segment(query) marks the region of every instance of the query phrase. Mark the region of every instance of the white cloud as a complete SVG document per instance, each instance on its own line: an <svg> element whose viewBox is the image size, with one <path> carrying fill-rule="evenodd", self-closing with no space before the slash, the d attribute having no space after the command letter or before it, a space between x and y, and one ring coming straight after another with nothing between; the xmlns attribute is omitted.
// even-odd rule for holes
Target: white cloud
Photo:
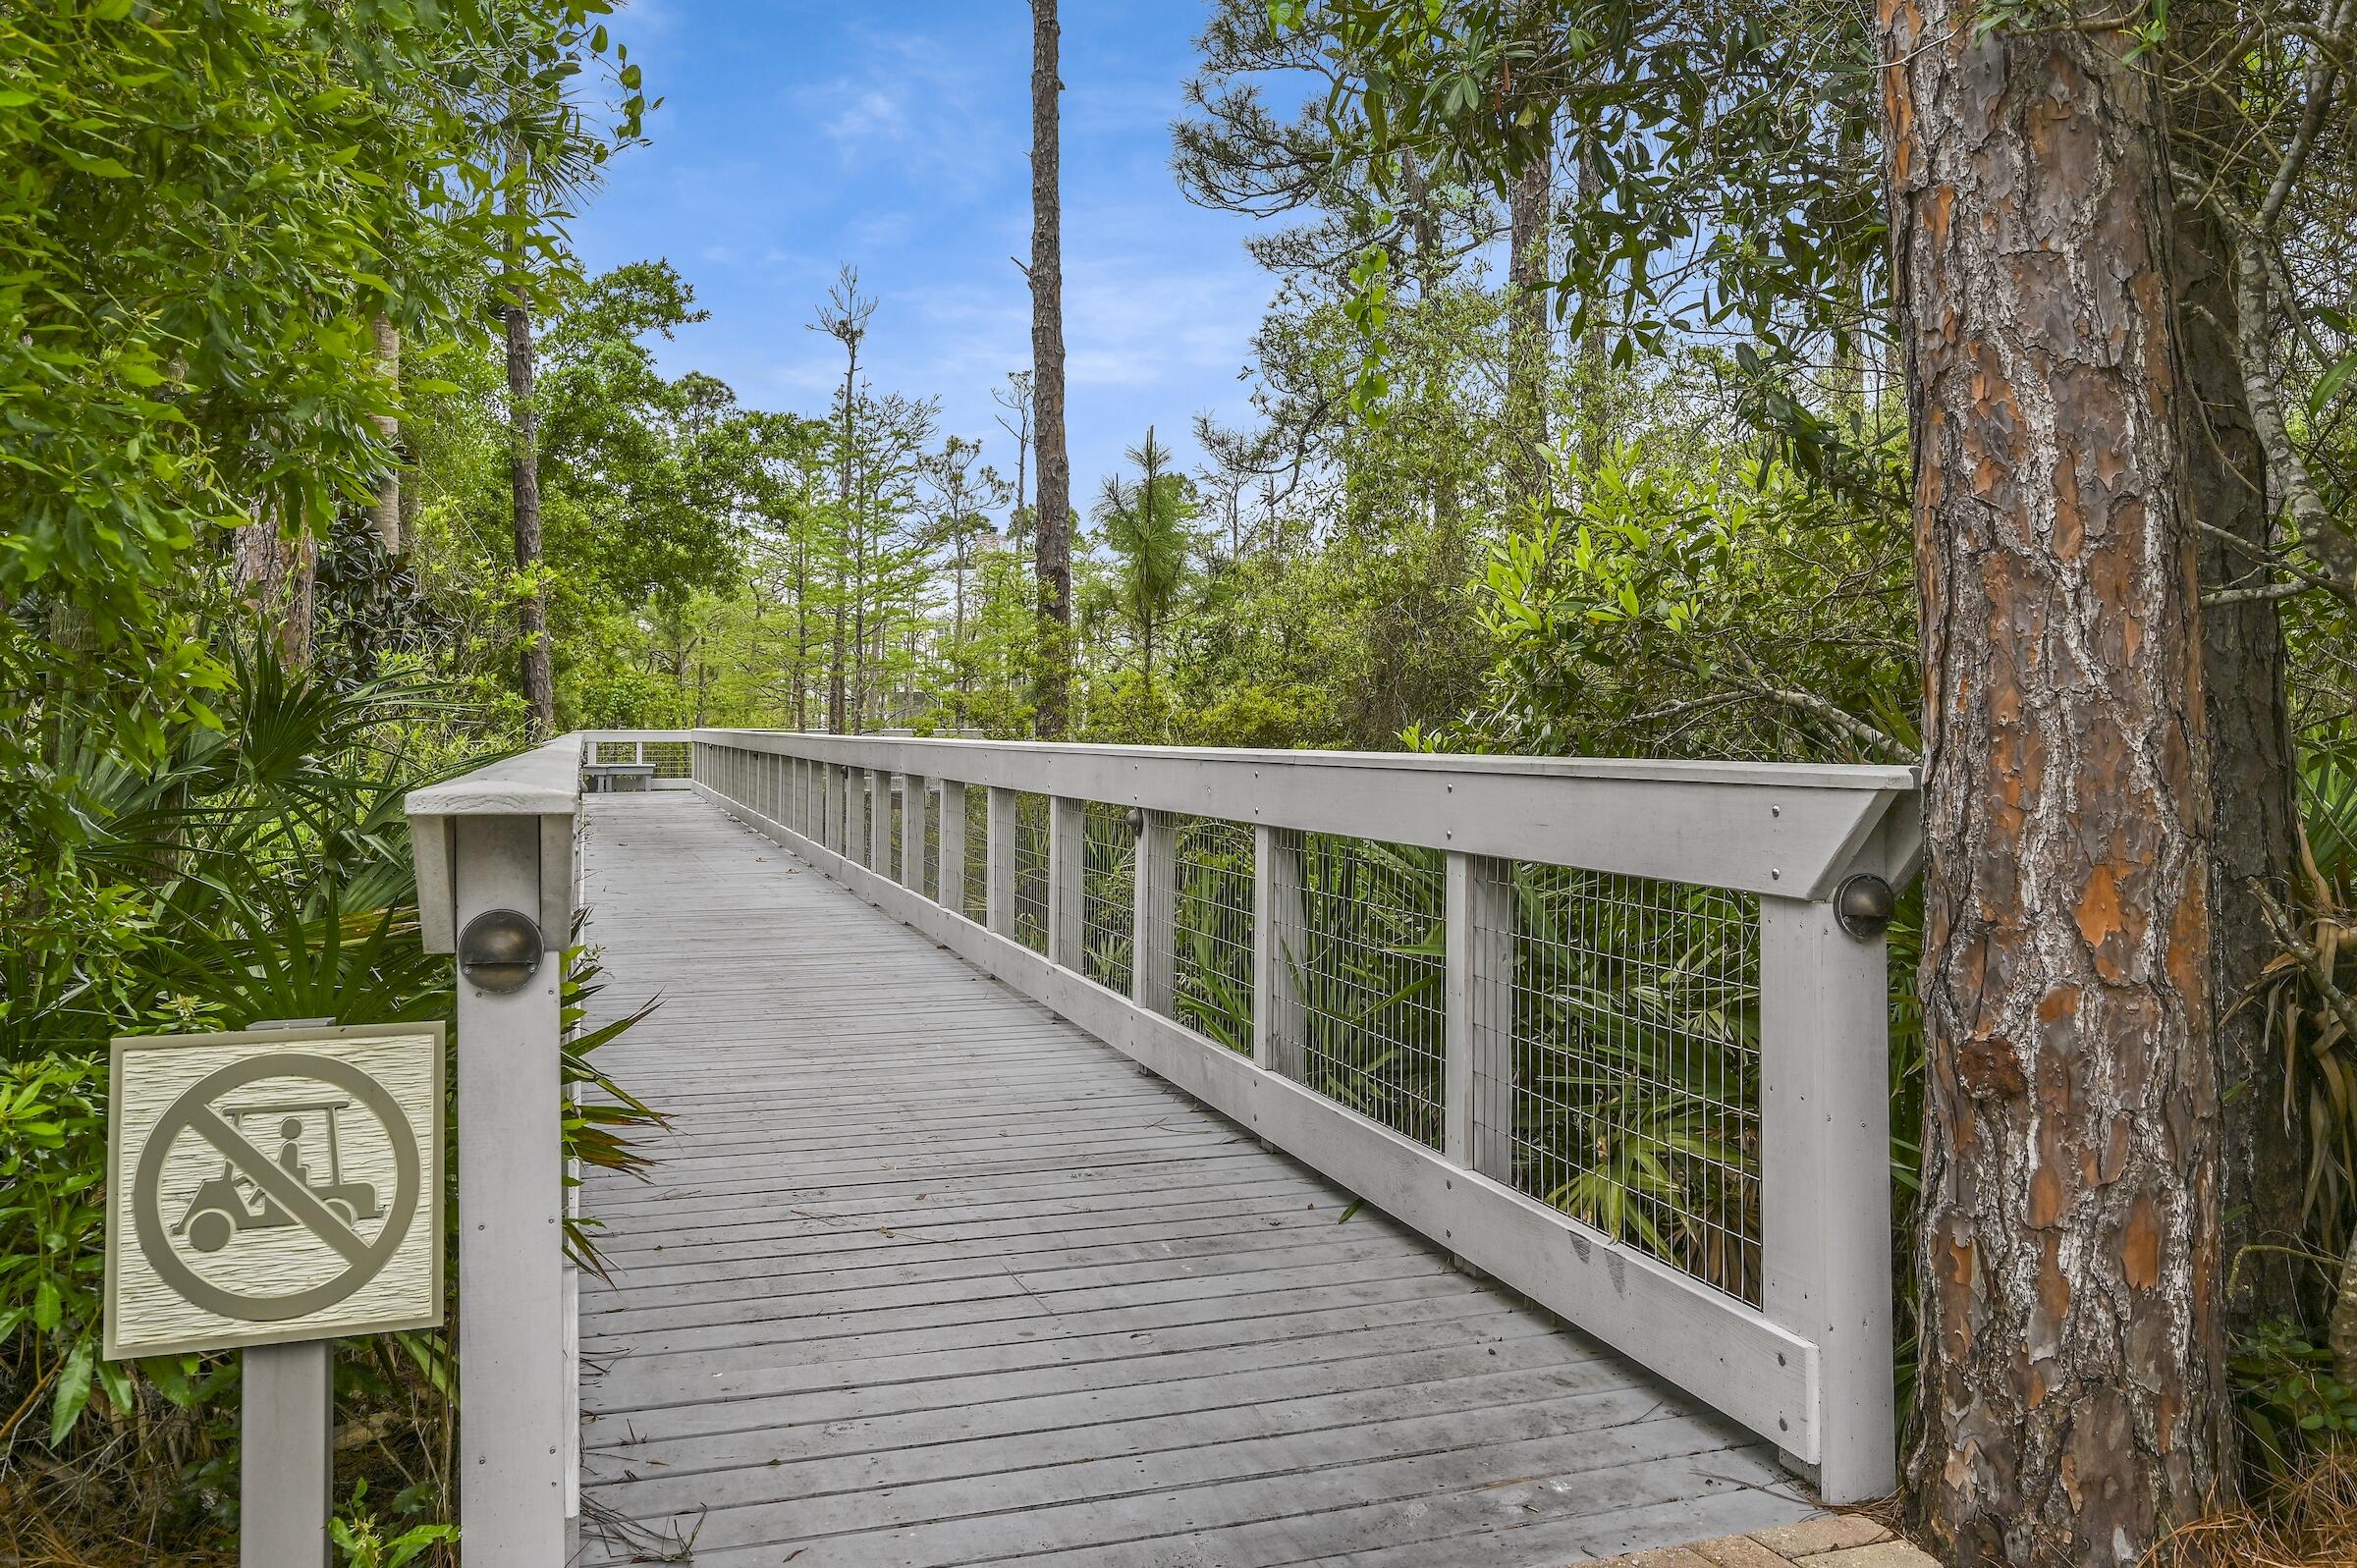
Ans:
<svg viewBox="0 0 2357 1568"><path fill-rule="evenodd" d="M950 201L967 205L993 192L1010 154L1020 157L1023 149L1011 146L991 96L1010 85L985 75L979 62L938 37L860 30L854 34L855 49L840 74L791 92L790 111L818 126L847 171L889 169Z"/></svg>
<svg viewBox="0 0 2357 1568"><path fill-rule="evenodd" d="M842 106L820 127L825 135L840 141L866 141L880 138L898 140L906 138L909 129L906 114L899 97L893 92L871 88L860 88L840 80L818 90L822 96L842 99Z"/></svg>
<svg viewBox="0 0 2357 1568"><path fill-rule="evenodd" d="M897 248L908 243L915 233L915 219L905 212L891 212L860 220L851 226L849 232L853 243L862 248L879 249Z"/></svg>

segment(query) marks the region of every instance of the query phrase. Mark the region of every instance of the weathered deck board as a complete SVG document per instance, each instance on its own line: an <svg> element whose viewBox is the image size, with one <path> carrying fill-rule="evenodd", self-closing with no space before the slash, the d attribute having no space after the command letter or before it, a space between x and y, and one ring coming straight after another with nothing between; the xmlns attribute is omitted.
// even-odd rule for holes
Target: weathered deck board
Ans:
<svg viewBox="0 0 2357 1568"><path fill-rule="evenodd" d="M650 1184L593 1176L584 1195L616 1275L582 1288L584 1487L595 1503L661 1533L694 1534L696 1563L846 1568L1014 1562L1095 1568L1272 1568L1288 1563L1530 1567L1777 1524L1809 1511L1763 1444L1588 1340L1460 1272L1423 1241L1335 1190L1045 1010L979 975L691 794L592 795L585 895L609 970L608 1012L660 990L664 1007L604 1054L608 1067L674 1115ZM592 1531L587 1562L631 1560Z"/></svg>

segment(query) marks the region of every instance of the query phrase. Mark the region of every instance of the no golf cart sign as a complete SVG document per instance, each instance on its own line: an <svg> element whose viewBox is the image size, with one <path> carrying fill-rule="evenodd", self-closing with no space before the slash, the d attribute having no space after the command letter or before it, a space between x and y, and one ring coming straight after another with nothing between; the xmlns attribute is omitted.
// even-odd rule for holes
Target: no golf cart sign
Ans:
<svg viewBox="0 0 2357 1568"><path fill-rule="evenodd" d="M109 1359L263 1345L431 1325L441 1321L440 1229L443 1028L438 1023L119 1039L112 1048L105 1344Z"/></svg>

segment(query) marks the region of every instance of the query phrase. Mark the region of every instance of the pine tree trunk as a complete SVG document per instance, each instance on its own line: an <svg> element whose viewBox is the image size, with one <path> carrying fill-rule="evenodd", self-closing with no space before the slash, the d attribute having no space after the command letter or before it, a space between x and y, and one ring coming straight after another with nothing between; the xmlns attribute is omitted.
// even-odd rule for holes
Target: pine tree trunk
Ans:
<svg viewBox="0 0 2357 1568"><path fill-rule="evenodd" d="M1582 401L1579 436L1579 454L1583 471L1583 485L1593 483L1589 477L1602 467L1610 449L1613 434L1608 394L1610 388L1609 348L1606 325L1599 301L1588 300L1588 316L1577 347L1580 394ZM1605 197L1604 181L1592 147L1583 145L1578 161L1579 198L1583 209L1601 203Z"/></svg>
<svg viewBox="0 0 2357 1568"><path fill-rule="evenodd" d="M2189 514L2170 292L2167 172L2154 85L2117 33L1977 31L1971 0L1885 0L1882 23L1893 259L1913 439L1926 696L1924 1001L1927 1094L1920 1270L1922 1336L1912 1507L1953 1562L2123 1568L2230 1484L2220 1325L2220 1105L2212 1037L2207 878L2211 833L2193 521Z"/></svg>
<svg viewBox="0 0 2357 1568"><path fill-rule="evenodd" d="M1034 371L1034 440L1037 458L1036 574L1040 642L1036 731L1042 739L1062 738L1068 727L1071 669L1069 638L1071 578L1070 554L1069 471L1065 423L1065 351L1061 290L1061 267L1059 20L1057 0L1031 0L1033 19L1032 117L1033 121L1032 190L1034 220L1030 271Z"/></svg>
<svg viewBox="0 0 2357 1568"><path fill-rule="evenodd" d="M311 660L317 541L307 529L283 534L267 508L256 507L254 520L236 529L233 544L233 577L238 595L251 604L284 668L292 673L306 670Z"/></svg>
<svg viewBox="0 0 2357 1568"><path fill-rule="evenodd" d="M2220 1078L2226 1088L2222 1152L2224 1255L2238 1286L2226 1303L2230 1320L2242 1325L2298 1311L2300 1267L2282 1252L2243 1250L2299 1244L2306 1170L2301 1118L2287 1102L2287 1064L2279 1045L2270 1047L2265 1008L2243 1003L2279 948L2250 883L2284 888L2295 872L2297 849L2296 762L2288 712L2284 636L2276 600L2205 607L2202 618L2206 689L2220 696L2208 710L2216 839L2211 873L2213 983ZM2271 530L2266 460L2239 366L2233 240L2210 208L2186 199L2175 206L2173 252L2181 351L2191 402L2186 452L2192 515L2232 537L2203 531L2198 543L2205 591L2252 581ZM2178 188L2217 178L2248 183L2243 171L2219 166L2243 122L2219 83L2233 79L2240 39L2234 9L2219 0L2181 0L2172 17L2171 44L2180 55L2168 113Z"/></svg>
<svg viewBox="0 0 2357 1568"><path fill-rule="evenodd" d="M392 414L375 416L373 421L391 457L378 482L370 516L379 545L387 555L399 555L404 549L402 489L399 454L401 438L400 420ZM397 395L400 377L401 337L399 328L381 313L371 321L378 371Z"/></svg>
<svg viewBox="0 0 2357 1568"><path fill-rule="evenodd" d="M1549 348L1547 280L1552 223L1553 159L1551 150L1541 153L1514 179L1509 197L1510 252L1507 283L1507 411L1510 441L1510 483L1515 499L1528 501L1544 496L1547 486Z"/></svg>
<svg viewBox="0 0 2357 1568"><path fill-rule="evenodd" d="M537 410L534 390L534 354L528 307L513 299L504 308L509 403L510 466L515 559L518 571L532 581L531 589L520 597L518 611L521 681L531 738L544 740L555 732L555 711L544 594L536 580L544 547L537 454Z"/></svg>
<svg viewBox="0 0 2357 1568"><path fill-rule="evenodd" d="M831 733L849 733L851 728L847 714L848 602L850 583L847 580L849 556L838 553L828 685L828 723ZM850 543L855 536L852 478L855 382L857 344L855 339L847 343L848 356L844 395L838 492L842 526Z"/></svg>
<svg viewBox="0 0 2357 1568"><path fill-rule="evenodd" d="M795 628L794 721L796 731L808 731L808 700L809 625L807 545L796 545L794 558L794 575L795 614Z"/></svg>

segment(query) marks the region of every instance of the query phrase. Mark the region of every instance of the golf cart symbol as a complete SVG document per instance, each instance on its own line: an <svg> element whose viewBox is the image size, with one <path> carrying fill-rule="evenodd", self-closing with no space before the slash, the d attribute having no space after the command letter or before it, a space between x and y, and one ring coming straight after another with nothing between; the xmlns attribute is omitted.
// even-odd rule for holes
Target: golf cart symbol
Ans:
<svg viewBox="0 0 2357 1568"><path fill-rule="evenodd" d="M343 1180L336 1115L351 1107L350 1100L274 1103L221 1111L233 1129L243 1133L245 1119L277 1116L280 1145L276 1163L306 1188L348 1228L383 1214L372 1183ZM198 1253L215 1254L243 1231L293 1226L299 1223L224 1158L220 1171L200 1184L174 1229ZM322 1118L329 1166L322 1182L301 1156L306 1115Z"/></svg>

